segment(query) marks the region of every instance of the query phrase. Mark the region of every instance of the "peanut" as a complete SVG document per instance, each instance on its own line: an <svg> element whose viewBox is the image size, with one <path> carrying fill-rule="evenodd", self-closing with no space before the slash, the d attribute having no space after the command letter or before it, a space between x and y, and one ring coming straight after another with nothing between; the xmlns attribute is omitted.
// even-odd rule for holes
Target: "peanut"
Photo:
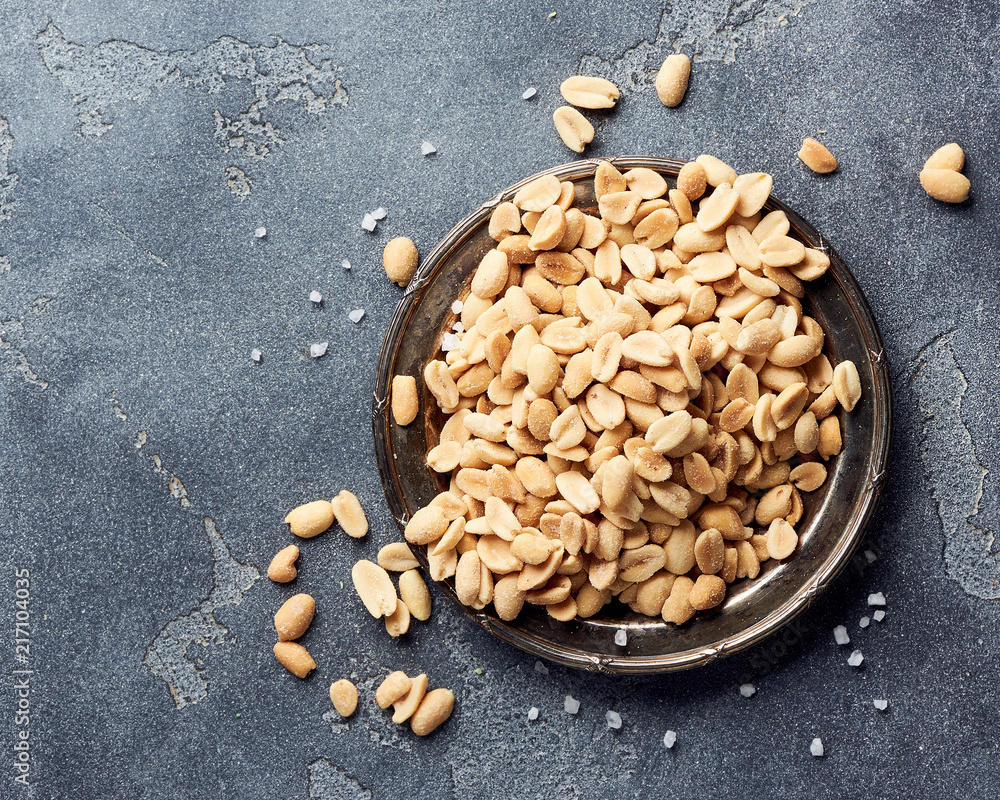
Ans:
<svg viewBox="0 0 1000 800"><path fill-rule="evenodd" d="M364 512L357 497L349 491L343 489L331 502L334 515L338 523L351 538L362 538L367 534L369 526Z"/></svg>
<svg viewBox="0 0 1000 800"><path fill-rule="evenodd" d="M574 76L563 81L560 87L560 91L564 99L573 106L590 109L603 109L612 108L620 96L618 88L611 82L602 78L590 76Z"/></svg>
<svg viewBox="0 0 1000 800"><path fill-rule="evenodd" d="M435 730L449 718L453 711L455 700L454 694L450 690L443 688L438 688L426 693L410 719L411 728L417 736L426 736Z"/></svg>
<svg viewBox="0 0 1000 800"><path fill-rule="evenodd" d="M814 172L821 174L827 174L837 170L838 162L831 152L820 142L807 136L803 141L798 156L803 163Z"/></svg>
<svg viewBox="0 0 1000 800"><path fill-rule="evenodd" d="M430 618L431 608L431 598L426 585L418 570L414 567L402 573L399 578L399 589L400 597L407 607L414 618L420 621L425 621Z"/></svg>
<svg viewBox="0 0 1000 800"><path fill-rule="evenodd" d="M273 646L274 653L277 659L287 670L300 679L304 679L310 671L316 668L316 663L305 648L296 642L292 641L279 641Z"/></svg>
<svg viewBox="0 0 1000 800"><path fill-rule="evenodd" d="M294 545L289 545L276 553L269 565L267 572L269 578L273 581L279 583L287 583L293 580L297 577L297 571L295 566L295 562L298 558L300 553L299 548Z"/></svg>
<svg viewBox="0 0 1000 800"><path fill-rule="evenodd" d="M274 621L279 641L290 641L298 639L306 632L314 617L316 605L313 597L307 594L301 593L293 596L286 601L275 614Z"/></svg>
<svg viewBox="0 0 1000 800"><path fill-rule="evenodd" d="M592 141L595 133L593 126L580 112L569 106L560 106L553 114L553 121L560 138L567 147L577 153L582 153L585 146Z"/></svg>
<svg viewBox="0 0 1000 800"><path fill-rule="evenodd" d="M415 273L418 263L418 252L412 240L404 237L398 237L389 241L384 248L383 257L383 265L387 275L391 281L402 287L407 286Z"/></svg>
<svg viewBox="0 0 1000 800"><path fill-rule="evenodd" d="M379 686L376 692L376 703L380 708L385 709L400 699L410 690L412 683L410 678L402 671L395 671L386 677Z"/></svg>
<svg viewBox="0 0 1000 800"><path fill-rule="evenodd" d="M341 679L331 684L329 691L331 701L335 708L342 718L348 718L353 715L357 707L358 701L358 693L354 684L350 681L346 679Z"/></svg>
<svg viewBox="0 0 1000 800"><path fill-rule="evenodd" d="M290 527L292 533L301 538L312 538L327 530L334 523L334 514L332 505L326 500L318 500L297 507L286 515L285 521Z"/></svg>
<svg viewBox="0 0 1000 800"><path fill-rule="evenodd" d="M367 560L359 560L352 569L352 580L356 590L365 607L373 617L388 616L396 610L397 602L396 592L386 571L377 565Z"/></svg>
<svg viewBox="0 0 1000 800"><path fill-rule="evenodd" d="M691 68L689 56L679 53L668 56L662 64L655 82L655 87L659 98L663 105L669 107L675 107L679 105L685 96L688 86Z"/></svg>
<svg viewBox="0 0 1000 800"><path fill-rule="evenodd" d="M398 375L393 378L391 393L391 406L393 417L396 423L401 426L409 425L417 416L419 409L419 401L417 393L415 377L410 376Z"/></svg>

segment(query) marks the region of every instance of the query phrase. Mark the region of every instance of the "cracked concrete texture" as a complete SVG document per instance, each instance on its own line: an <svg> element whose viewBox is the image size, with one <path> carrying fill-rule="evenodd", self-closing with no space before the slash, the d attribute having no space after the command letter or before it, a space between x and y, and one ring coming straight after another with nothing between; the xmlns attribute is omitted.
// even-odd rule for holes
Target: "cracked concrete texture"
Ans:
<svg viewBox="0 0 1000 800"><path fill-rule="evenodd" d="M937 337L919 353L916 373L911 382L921 410L926 415L921 443L921 455L945 537L944 560L948 575L972 595L987 600L1000 599L1000 553L995 546L995 532L997 528L997 505L988 501L984 504L983 487L989 472L980 463L972 437L962 415L963 401L968 389L968 381L958 363L953 347L954 330Z"/></svg>
<svg viewBox="0 0 1000 800"><path fill-rule="evenodd" d="M547 9L529 2L382 5L248 2L210 5L15 0L0 8L0 111L10 218L0 223L0 338L0 459L0 568L28 567L37 578L35 796L188 798L333 796L521 797L636 797L664 791L701 796L842 797L874 784L890 797L986 795L999 754L992 664L1000 653L992 594L1000 449L995 428L1000 305L997 155L992 128L1000 66L1000 18L986 3L882 4L871 1L556 3ZM433 618L397 642L362 610L349 580L350 566L397 536L374 464L369 417L373 364L400 291L385 280L380 255L386 240L406 234L425 255L469 209L525 175L572 158L550 128L559 82L581 66L614 75L625 91L614 112L590 114L601 130L586 155L714 153L739 169L772 171L777 193L826 234L862 283L882 329L896 385L894 458L869 543L879 560L859 559L793 627L764 645L696 673L622 680L549 668L473 628L436 593ZM298 580L284 587L259 579L274 551L294 541L281 520L291 506L345 489L357 493L372 525L367 540L349 540L336 530L302 542ZM457 713L437 734L420 740L370 699L382 676L398 667L456 691ZM316 596L319 613L303 640L319 666L305 682L285 673L273 659L273 612L300 590ZM915 176L929 152L952 139L965 146L974 199L961 207L944 207L923 195ZM678 48L696 56L690 92L679 109L663 109L648 83L664 56ZM805 135L817 135L838 155L842 169L821 179L794 157ZM362 703L347 723L332 713L326 688L341 676L356 681ZM853 671L830 631L845 623L866 664ZM890 599L885 622L858 628L874 590ZM374 234L360 229L362 214L381 205L389 212ZM331 344L321 360L301 357L320 340ZM583 704L575 718L561 710L566 693ZM828 746L824 760L808 755L814 735ZM621 732L606 728L609 708L625 719ZM667 727L679 732L673 751L661 745ZM890 700L884 716L870 706L875 696ZM750 700L738 695L745 680L759 689ZM432 159L419 154L424 139L438 147ZM357 326L346 315L361 306L367 314Z"/></svg>

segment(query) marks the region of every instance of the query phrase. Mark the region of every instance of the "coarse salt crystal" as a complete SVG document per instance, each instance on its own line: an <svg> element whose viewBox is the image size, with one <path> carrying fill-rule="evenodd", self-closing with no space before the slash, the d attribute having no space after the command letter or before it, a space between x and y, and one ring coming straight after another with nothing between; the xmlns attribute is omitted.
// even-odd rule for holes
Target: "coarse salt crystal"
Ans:
<svg viewBox="0 0 1000 800"><path fill-rule="evenodd" d="M848 664L853 667L858 667L863 663L864 657L860 650L854 650L848 659Z"/></svg>
<svg viewBox="0 0 1000 800"><path fill-rule="evenodd" d="M421 149L422 155L427 156L436 153L436 147L431 143L427 141L423 141L421 145Z"/></svg>
<svg viewBox="0 0 1000 800"><path fill-rule="evenodd" d="M615 634L614 640L616 645L621 646L626 646L628 638L627 631L623 628L619 628Z"/></svg>
<svg viewBox="0 0 1000 800"><path fill-rule="evenodd" d="M464 332L464 325L459 321L452 326L452 330L457 333L461 333Z"/></svg>
<svg viewBox="0 0 1000 800"><path fill-rule="evenodd" d="M534 97L537 93L537 89L534 87L528 87L522 94L522 99L529 100Z"/></svg>
<svg viewBox="0 0 1000 800"><path fill-rule="evenodd" d="M886 612L880 608L873 613L873 617L875 621L880 622L885 618Z"/></svg>
<svg viewBox="0 0 1000 800"><path fill-rule="evenodd" d="M609 728L616 730L622 728L622 718L617 712L610 710L606 712L606 720Z"/></svg>
<svg viewBox="0 0 1000 800"><path fill-rule="evenodd" d="M868 605L873 606L886 606L886 598L882 592L877 593L869 594L868 599Z"/></svg>
<svg viewBox="0 0 1000 800"><path fill-rule="evenodd" d="M815 757L822 757L824 754L824 747L822 741L818 736L811 741L810 750L811 754Z"/></svg>
<svg viewBox="0 0 1000 800"><path fill-rule="evenodd" d="M540 661L536 661L534 665L534 670L539 673L545 675L549 674L549 670L545 664Z"/></svg>
<svg viewBox="0 0 1000 800"><path fill-rule="evenodd" d="M359 323L365 315L365 309L356 309L349 312L348 316L351 321L355 323Z"/></svg>
<svg viewBox="0 0 1000 800"><path fill-rule="evenodd" d="M350 271L352 268L351 262L347 259L342 260L342 268L346 271Z"/></svg>
<svg viewBox="0 0 1000 800"><path fill-rule="evenodd" d="M851 641L847 631L846 626L842 625L834 627L834 634L835 640L838 645L846 645Z"/></svg>
<svg viewBox="0 0 1000 800"><path fill-rule="evenodd" d="M387 216L387 212L385 208L380 206L369 214L376 220L382 220Z"/></svg>
<svg viewBox="0 0 1000 800"><path fill-rule="evenodd" d="M460 346L461 341L457 335L453 333L447 332L442 337L442 341L441 348L443 352L449 352Z"/></svg>
<svg viewBox="0 0 1000 800"><path fill-rule="evenodd" d="M577 714L580 708L580 702L570 695L566 695L564 703L564 710L571 715Z"/></svg>
<svg viewBox="0 0 1000 800"><path fill-rule="evenodd" d="M539 715L539 709L536 707L531 707L527 713L527 717L529 721L533 721L537 719Z"/></svg>
<svg viewBox="0 0 1000 800"><path fill-rule="evenodd" d="M876 554L871 550L865 550L864 555L868 563L872 563L877 560Z"/></svg>
<svg viewBox="0 0 1000 800"><path fill-rule="evenodd" d="M262 353L259 349L255 348L251 350L250 357L254 362L260 362L262 358Z"/></svg>
<svg viewBox="0 0 1000 800"><path fill-rule="evenodd" d="M309 300L314 303L320 303L323 299L323 295L319 291L313 290L309 296Z"/></svg>
<svg viewBox="0 0 1000 800"><path fill-rule="evenodd" d="M667 730L663 738L663 742L665 747L669 749L673 747L677 740L677 735L675 731L671 730Z"/></svg>
<svg viewBox="0 0 1000 800"><path fill-rule="evenodd" d="M377 222L375 218L370 214L366 213L363 218L361 225L365 230L369 232L373 232L377 226Z"/></svg>
<svg viewBox="0 0 1000 800"><path fill-rule="evenodd" d="M310 356L313 358L318 358L324 356L328 349L329 343L326 342L312 344L310 347Z"/></svg>
<svg viewBox="0 0 1000 800"><path fill-rule="evenodd" d="M746 698L752 697L756 693L756 689L754 685L749 683L741 685L739 689L741 695Z"/></svg>
<svg viewBox="0 0 1000 800"><path fill-rule="evenodd" d="M464 303L460 300L455 300L451 306L452 313L456 314L461 314L464 307Z"/></svg>
<svg viewBox="0 0 1000 800"><path fill-rule="evenodd" d="M883 699L874 699L873 704L875 708L881 711L885 711L888 706L887 700Z"/></svg>
<svg viewBox="0 0 1000 800"><path fill-rule="evenodd" d="M863 616L859 621L859 628L867 628L870 624L870 618L867 616Z"/></svg>
<svg viewBox="0 0 1000 800"><path fill-rule="evenodd" d="M268 232L265 227L261 226L256 228L254 232L255 238L264 238Z"/></svg>

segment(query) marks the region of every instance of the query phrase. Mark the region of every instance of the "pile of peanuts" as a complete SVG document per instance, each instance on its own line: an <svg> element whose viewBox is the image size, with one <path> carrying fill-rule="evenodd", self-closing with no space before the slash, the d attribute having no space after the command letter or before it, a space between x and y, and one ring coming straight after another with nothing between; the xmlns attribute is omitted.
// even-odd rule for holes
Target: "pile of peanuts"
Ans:
<svg viewBox="0 0 1000 800"><path fill-rule="evenodd" d="M729 583L758 575L762 562L794 555L804 494L819 489L828 477L824 462L839 453L843 442L837 406L850 412L861 397L860 375L850 360L833 366L825 352L823 328L803 311L804 283L824 275L830 258L790 236L784 212L761 213L773 185L767 173L739 174L718 159L704 154L682 168L673 189L658 172L639 167L622 174L609 162L600 162L594 177L597 214L574 206L575 186L549 175L535 180L495 208L488 229L497 244L481 260L461 305L458 346L426 364L422 381L446 419L426 459L433 470L450 477L450 487L410 517L403 534L410 544L426 547L432 579L453 579L460 602L479 610L491 603L501 620L514 620L527 602L563 621L593 616L614 597L636 612L678 624L723 602ZM408 425L418 417L420 400L414 376L399 375L393 380L391 406L397 424Z"/></svg>

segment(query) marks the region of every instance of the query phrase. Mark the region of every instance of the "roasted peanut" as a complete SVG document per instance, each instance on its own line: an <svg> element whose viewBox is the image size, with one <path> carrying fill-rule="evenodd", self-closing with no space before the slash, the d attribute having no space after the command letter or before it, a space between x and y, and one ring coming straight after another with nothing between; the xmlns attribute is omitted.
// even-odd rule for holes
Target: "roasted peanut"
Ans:
<svg viewBox="0 0 1000 800"><path fill-rule="evenodd" d="M279 641L290 641L298 639L306 632L314 617L316 605L313 597L308 594L302 593L293 596L286 601L274 616L274 622Z"/></svg>
<svg viewBox="0 0 1000 800"><path fill-rule="evenodd" d="M391 407L394 420L398 425L405 426L410 424L417 416L419 409L419 403L415 379L411 376L398 375L393 378L391 393Z"/></svg>
<svg viewBox="0 0 1000 800"><path fill-rule="evenodd" d="M296 642L292 641L279 641L273 647L274 653L278 661L290 672L297 677L303 679L307 676L309 672L316 668L316 663L305 648Z"/></svg>
<svg viewBox="0 0 1000 800"><path fill-rule="evenodd" d="M679 53L668 56L660 67L655 83L655 87L660 100L666 107L675 107L679 105L685 96L688 86L691 68L689 56Z"/></svg>
<svg viewBox="0 0 1000 800"><path fill-rule="evenodd" d="M435 730L449 718L453 711L455 700L454 694L450 690L443 688L437 688L425 694L410 719L411 728L417 736L426 736Z"/></svg>
<svg viewBox="0 0 1000 800"><path fill-rule="evenodd" d="M348 718L353 715L357 707L358 701L358 693L354 684L350 681L346 679L341 679L331 684L329 691L331 701L335 708L342 718Z"/></svg>
<svg viewBox="0 0 1000 800"><path fill-rule="evenodd" d="M357 497L349 491L343 489L331 502L334 515L338 523L351 538L363 538L368 533L368 523L364 512Z"/></svg>
<svg viewBox="0 0 1000 800"><path fill-rule="evenodd" d="M389 241L384 248L383 257L383 264L387 275L391 281L402 287L408 285L416 270L418 263L418 252L412 240L404 237L398 237Z"/></svg>
<svg viewBox="0 0 1000 800"><path fill-rule="evenodd" d="M289 545L278 552L271 561L267 571L268 577L273 581L279 583L287 583L293 580L297 577L297 571L295 566L295 562L299 556L299 548L294 545Z"/></svg>
<svg viewBox="0 0 1000 800"><path fill-rule="evenodd" d="M806 137L803 141L798 156L803 163L814 172L821 174L827 174L837 170L838 162L831 152L821 143L810 137Z"/></svg>
<svg viewBox="0 0 1000 800"><path fill-rule="evenodd" d="M318 500L297 507L287 514L285 521L290 527L292 533L301 538L312 538L327 530L334 523L334 514L332 505L326 500Z"/></svg>

